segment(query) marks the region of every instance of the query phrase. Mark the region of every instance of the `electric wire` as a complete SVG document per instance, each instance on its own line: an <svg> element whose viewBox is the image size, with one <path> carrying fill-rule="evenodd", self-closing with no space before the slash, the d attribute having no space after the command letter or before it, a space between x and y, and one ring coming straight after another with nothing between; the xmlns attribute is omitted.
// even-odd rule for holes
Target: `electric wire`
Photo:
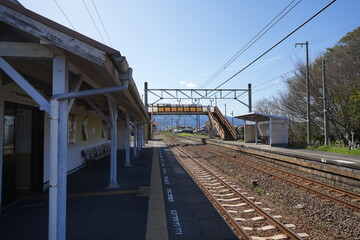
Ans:
<svg viewBox="0 0 360 240"><path fill-rule="evenodd" d="M75 27L74 26L69 19L65 13L57 2L58 1L54 0L55 3L62 13L72 27L74 31L75 30L76 31Z"/></svg>
<svg viewBox="0 0 360 240"><path fill-rule="evenodd" d="M257 85L253 86L253 88L256 88L270 82L282 77L283 77L288 74L293 73L293 71L288 71L290 72L287 72L279 76L273 78L269 80L263 82Z"/></svg>
<svg viewBox="0 0 360 240"><path fill-rule="evenodd" d="M324 36L320 38L316 39L312 41L312 45L317 44L320 42L324 41L331 38L335 37L339 34L352 28L355 26L359 26L360 24L360 23L356 23L358 24L354 24L345 28L341 29L337 31Z"/></svg>
<svg viewBox="0 0 360 240"><path fill-rule="evenodd" d="M275 70L275 68L279 67L281 65L294 54L293 52L297 53L300 49L298 48L292 48L280 61L276 63L270 68L261 75L259 76L257 80L252 83L254 88L263 84L259 81L264 78L270 73ZM327 40L327 39L335 36L347 30L359 25L360 24L354 24L352 25L341 29L334 32L321 37L314 40L310 40L312 46L313 46L320 43L318 42L321 42ZM260 82L259 85L255 85L253 84L257 83ZM286 73L283 75L290 73L290 72ZM265 83L269 81L269 80L265 82Z"/></svg>
<svg viewBox="0 0 360 240"><path fill-rule="evenodd" d="M258 89L257 88L267 83L277 80L279 78L283 77L287 74L289 74L293 72L294 71L290 71L283 74L266 81L262 83L252 87L252 93L255 93L269 88L284 81L285 79L280 80L282 81L276 82L276 83L265 87L260 89ZM237 96L236 96L237 98L238 99L242 97L248 92L244 92ZM228 101L224 104L227 104L236 100L236 99L233 99ZM218 102L224 101L223 99L219 99ZM257 90L255 90L256 88Z"/></svg>
<svg viewBox="0 0 360 240"><path fill-rule="evenodd" d="M106 29L103 23L102 18L101 18L96 6L94 0L92 0L92 2L98 17L101 23L103 29L109 42L112 47L113 47L112 43L110 39Z"/></svg>
<svg viewBox="0 0 360 240"><path fill-rule="evenodd" d="M244 46L231 58L214 74L199 88L202 88L206 86L211 82L220 74L230 65L248 49L254 44L266 33L273 27L283 18L296 6L303 0L300 0L293 6L283 15L278 19L277 18L288 8L292 5L295 0L294 0L289 4L278 14L264 27Z"/></svg>
<svg viewBox="0 0 360 240"><path fill-rule="evenodd" d="M299 52L299 48L292 48L287 54L278 61L273 64L270 68L265 71L258 77L256 79L254 82L252 82L253 85L257 83L261 83L264 78L266 77L277 68L286 62L291 59L294 54L294 51L296 54L298 50Z"/></svg>
<svg viewBox="0 0 360 240"><path fill-rule="evenodd" d="M204 87L210 83L213 80L222 72L231 64L242 54L248 49L246 47L252 42L253 42L249 47L257 41L262 35L266 33L266 32L262 34L259 38L255 40L255 38L263 32L276 18L292 4L295 0L294 0L289 4L275 17L264 27L244 46L231 58L211 77L203 84L200 88ZM270 28L266 31L270 30L271 26Z"/></svg>
<svg viewBox="0 0 360 240"><path fill-rule="evenodd" d="M294 72L292 70L281 75L266 81L260 84L256 85L252 87L252 93L257 93L267 89L270 87L274 86L285 81L287 79L282 79L282 80L271 85L258 89L257 88L265 84L275 80L286 75L287 74ZM335 59L332 59L338 61L342 61L345 59L353 56L360 53L360 51L353 51L351 55L347 54L343 54L338 56L337 55ZM331 59L327 59L325 56L324 60L327 60L327 64L331 64L333 62ZM246 93L247 92L245 92L236 97L239 98L237 99L243 98ZM234 101L236 100L234 99L226 102L224 105Z"/></svg>
<svg viewBox="0 0 360 240"><path fill-rule="evenodd" d="M264 56L280 44L297 31L305 25L322 12L334 3L337 0L334 0L331 2L322 9L315 14L294 30L278 42L262 54L255 59L240 70L234 74L229 78L215 88L216 89L217 89L222 86L228 82L236 76L242 72L246 69Z"/></svg>
<svg viewBox="0 0 360 240"><path fill-rule="evenodd" d="M264 27L242 48L231 58L226 62L224 66L223 66L199 88L202 88L209 84L211 82L220 74L231 64L239 57L250 47L260 38L268 31L280 20L286 15L289 11L284 15L268 29L262 34L261 33L274 21L296 0L294 0L289 4L275 17ZM256 39L255 38L260 35L261 34L261 36ZM297 5L301 0L296 4ZM247 45L252 44L249 46Z"/></svg>
<svg viewBox="0 0 360 240"><path fill-rule="evenodd" d="M85 2L85 0L82 0L83 4L84 4L87 11L97 31L100 36L100 39L101 37L103 43L105 42L95 22L90 11L89 11L88 7Z"/></svg>

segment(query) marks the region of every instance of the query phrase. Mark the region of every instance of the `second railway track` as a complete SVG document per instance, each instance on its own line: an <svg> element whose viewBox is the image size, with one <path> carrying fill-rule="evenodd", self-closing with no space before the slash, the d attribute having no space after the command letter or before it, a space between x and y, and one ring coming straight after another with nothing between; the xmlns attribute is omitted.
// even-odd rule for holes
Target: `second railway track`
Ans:
<svg viewBox="0 0 360 240"><path fill-rule="evenodd" d="M360 212L360 206L355 203L360 203L360 195L335 187L304 177L272 167L256 162L247 159L242 157L212 148L205 146L201 146L208 151L218 156L230 161L234 161L237 163L265 174L269 175L287 183L315 194L355 210L356 211ZM325 191L320 191L321 188ZM340 199L343 198L348 198L346 199Z"/></svg>

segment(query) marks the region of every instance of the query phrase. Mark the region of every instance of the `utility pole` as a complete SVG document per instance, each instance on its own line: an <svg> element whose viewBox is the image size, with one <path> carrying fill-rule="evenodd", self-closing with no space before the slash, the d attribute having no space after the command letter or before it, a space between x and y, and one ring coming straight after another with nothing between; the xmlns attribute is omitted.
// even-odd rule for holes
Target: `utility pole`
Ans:
<svg viewBox="0 0 360 240"><path fill-rule="evenodd" d="M304 42L306 43L295 43L295 47L299 45L300 46L306 46L306 86L307 104L307 144L310 145L311 145L311 134L310 115L310 89L309 70L309 62L308 45L308 41Z"/></svg>
<svg viewBox="0 0 360 240"><path fill-rule="evenodd" d="M248 85L248 105L249 113L252 112L252 88L250 82Z"/></svg>
<svg viewBox="0 0 360 240"><path fill-rule="evenodd" d="M323 89L323 99L324 117L324 138L325 136L324 142L325 140L324 144L327 145L329 144L329 133L328 114L328 98L327 94L326 77L326 69L325 60L322 60L322 71Z"/></svg>
<svg viewBox="0 0 360 240"><path fill-rule="evenodd" d="M226 104L224 104L225 108L225 117L226 119L227 110L226 112L227 108L226 110Z"/></svg>
<svg viewBox="0 0 360 240"><path fill-rule="evenodd" d="M232 127L233 125L233 111L231 112L232 120L231 118L232 122Z"/></svg>

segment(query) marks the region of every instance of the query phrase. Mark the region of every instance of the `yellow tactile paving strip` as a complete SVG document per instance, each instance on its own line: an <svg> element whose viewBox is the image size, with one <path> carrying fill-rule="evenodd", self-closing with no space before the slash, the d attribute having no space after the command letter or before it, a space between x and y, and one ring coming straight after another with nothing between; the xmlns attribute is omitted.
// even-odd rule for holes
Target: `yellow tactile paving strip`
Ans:
<svg viewBox="0 0 360 240"><path fill-rule="evenodd" d="M67 198L88 197L93 197L100 196L113 195L132 194L137 194L139 190L137 189L133 189L135 190L125 190L113 191L95 192L79 193L73 194L69 194L68 193ZM46 196L33 196L28 199L34 200L37 200L48 199L48 198L47 194Z"/></svg>
<svg viewBox="0 0 360 240"><path fill-rule="evenodd" d="M148 211L148 215L146 233L146 240L168 240L167 226L163 193L160 170L158 152L158 144L155 142L153 142L154 152L153 150L152 165L151 182L149 202Z"/></svg>

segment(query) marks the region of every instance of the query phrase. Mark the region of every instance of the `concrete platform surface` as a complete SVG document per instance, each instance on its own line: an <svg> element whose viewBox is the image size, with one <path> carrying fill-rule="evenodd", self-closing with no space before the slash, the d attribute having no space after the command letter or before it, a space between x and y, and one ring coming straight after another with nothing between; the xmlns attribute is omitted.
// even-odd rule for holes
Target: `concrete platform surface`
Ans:
<svg viewBox="0 0 360 240"><path fill-rule="evenodd" d="M109 157L100 160L95 163L93 167L82 169L68 176L67 221L67 226L66 239L72 240L127 239L141 240L145 239L148 210L148 206L152 153L154 149L150 146L143 149L139 158L131 158L132 167L125 168L125 155L123 151L118 151L118 180L119 188L113 190L105 188L109 185ZM22 200L5 210L0 217L0 240L37 240L48 239L48 192L32 195Z"/></svg>
<svg viewBox="0 0 360 240"><path fill-rule="evenodd" d="M232 145L245 148L251 148L269 152L276 153L284 155L309 159L326 163L330 163L335 165L349 167L353 168L360 169L360 156L344 154L334 153L321 151L317 151L305 149L301 149L286 147L271 146L263 144L247 143L242 142L238 141L224 141L217 139L205 139L209 142L214 142Z"/></svg>
<svg viewBox="0 0 360 240"><path fill-rule="evenodd" d="M118 152L118 183L120 187L116 189L108 189L109 179L109 157L99 160L90 168L84 168L68 176L67 221L66 240L115 240L119 239L144 240L190 239L195 240L210 239L217 240L238 239L216 211L209 201L177 161L170 151L161 140L149 141L142 150L138 158L131 157L132 167L125 167L125 154L122 150ZM0 218L0 240L42 240L48 239L48 191L40 194L33 194L21 200L4 210Z"/></svg>
<svg viewBox="0 0 360 240"><path fill-rule="evenodd" d="M172 153L163 142L159 142L159 153L161 173L163 185L163 190L168 229L169 239L213 240L227 240L238 239L236 236L203 193L192 179L179 163Z"/></svg>

